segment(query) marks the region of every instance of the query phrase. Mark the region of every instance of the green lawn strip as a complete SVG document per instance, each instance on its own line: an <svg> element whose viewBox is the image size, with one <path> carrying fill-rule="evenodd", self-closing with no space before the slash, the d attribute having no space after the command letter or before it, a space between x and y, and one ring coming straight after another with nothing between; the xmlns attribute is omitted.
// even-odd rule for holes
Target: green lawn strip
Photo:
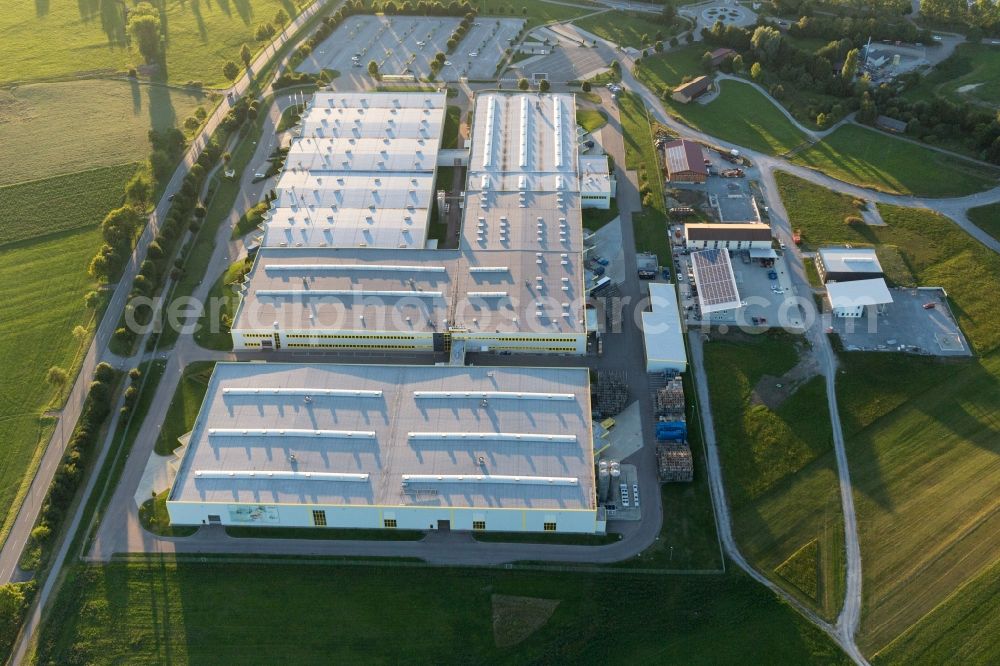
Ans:
<svg viewBox="0 0 1000 666"><path fill-rule="evenodd" d="M72 568L39 636L38 658L41 663L112 661L347 663L408 662L412 663L589 662L598 654L639 663L660 662L682 653L686 663L848 663L827 636L744 575L658 577L424 567L409 563L344 566L302 563L242 563L209 558L207 563L148 562ZM495 617L494 594L559 601L550 618L528 627L524 640L511 647L497 647L495 631L524 617ZM261 618L281 631L262 630Z"/></svg>
<svg viewBox="0 0 1000 666"><path fill-rule="evenodd" d="M252 263L246 260L237 260L216 280L209 293L204 313L199 319L199 324L194 334L195 341L202 347L219 351L232 351L232 338L230 332L231 320L239 304L239 288Z"/></svg>
<svg viewBox="0 0 1000 666"><path fill-rule="evenodd" d="M165 504L169 493L168 489L144 501L139 508L139 520L143 528L156 535L168 537L184 537L193 535L197 530L197 526L174 526L170 524L170 517Z"/></svg>
<svg viewBox="0 0 1000 666"><path fill-rule="evenodd" d="M154 448L156 454L163 456L170 455L179 445L178 438L191 431L208 387L208 383L215 366L214 361L198 361L186 366L171 401Z"/></svg>
<svg viewBox="0 0 1000 666"><path fill-rule="evenodd" d="M448 105L446 111L442 136L441 149L453 149L459 147L459 133L462 111L460 107L453 105Z"/></svg>
<svg viewBox="0 0 1000 666"><path fill-rule="evenodd" d="M798 153L792 158L793 162L814 168L836 178L858 185L892 193L936 197L961 196L981 191L997 185L1000 170L953 157L870 128L849 124L840 127L821 141Z"/></svg>
<svg viewBox="0 0 1000 666"><path fill-rule="evenodd" d="M204 93L114 80L83 80L70 82L22 85L12 89L0 89L0 125L3 129L3 140L0 144L0 186L46 177L132 163L147 159L150 149L147 134L150 129L163 130L178 126L200 106L210 113L216 101Z"/></svg>
<svg viewBox="0 0 1000 666"><path fill-rule="evenodd" d="M125 185L138 168L139 164L129 163L36 180L0 187L0 246L13 242L39 238L56 233L87 227L96 228L109 211L123 204Z"/></svg>
<svg viewBox="0 0 1000 666"><path fill-rule="evenodd" d="M967 213L970 220L977 226L995 238L1000 239L1000 203L969 209Z"/></svg>
<svg viewBox="0 0 1000 666"><path fill-rule="evenodd" d="M763 95L750 85L730 80L722 80L719 84L721 91L717 98L706 104L695 103L683 104L668 98L664 101L664 105L670 113L694 128L725 142L770 154L783 154L805 142L805 136ZM646 66L642 64L640 71Z"/></svg>
<svg viewBox="0 0 1000 666"><path fill-rule="evenodd" d="M733 513L734 533L748 559L777 583L819 611L828 620L836 617L843 596L843 535L839 493L824 379L818 375L793 385L781 376L797 364L803 340L785 334L744 336L714 340L704 347L710 392L728 498ZM814 541L818 549L812 584L790 580L778 570L797 552ZM757 390L782 401L776 408L769 408Z"/></svg>
<svg viewBox="0 0 1000 666"><path fill-rule="evenodd" d="M811 287L818 288L822 288L823 284L819 276L815 261L811 258L808 257L803 259L806 276Z"/></svg>
<svg viewBox="0 0 1000 666"><path fill-rule="evenodd" d="M293 104L282 111L278 124L276 126L276 133L280 133L292 128L299 122L302 113L307 106L304 104Z"/></svg>
<svg viewBox="0 0 1000 666"><path fill-rule="evenodd" d="M619 212L616 199L612 198L610 209L590 208L583 208L582 213L583 225L586 230L592 232L596 231L619 216Z"/></svg>
<svg viewBox="0 0 1000 666"><path fill-rule="evenodd" d="M601 110L589 109L578 109L576 113L576 120L577 124L587 131L592 133L607 124L607 113Z"/></svg>
<svg viewBox="0 0 1000 666"><path fill-rule="evenodd" d="M987 664L1000 662L1000 634L996 618L1000 617L1000 561L996 561L990 568L955 591L943 602L914 624L895 640L870 659L875 666L890 665L905 665L921 663L938 663Z"/></svg>
<svg viewBox="0 0 1000 666"><path fill-rule="evenodd" d="M640 49L652 47L659 33L661 40L669 40L671 36L676 35L688 26L687 22L678 18L673 25L666 25L659 22L659 16L647 13L612 10L612 11L585 17L574 21L575 25L599 37L624 47Z"/></svg>
<svg viewBox="0 0 1000 666"><path fill-rule="evenodd" d="M579 1L574 0L565 4L548 3L543 0L522 0L518 2L505 3L500 0L471 0L470 4L479 14L479 22L488 18L522 18L527 20L526 28L529 29L545 23L556 21L565 21L598 11L606 7L588 0ZM527 15L522 11L527 8ZM579 5L578 7L567 5Z"/></svg>
<svg viewBox="0 0 1000 666"><path fill-rule="evenodd" d="M663 176L658 157L654 147L648 116L642 100L635 93L623 92L618 100L625 150L626 168L638 172L640 193L643 199L643 211L632 215L637 252L649 251L657 254L665 266L670 256L666 225L666 212L663 191Z"/></svg>
<svg viewBox="0 0 1000 666"><path fill-rule="evenodd" d="M476 541L485 542L552 544L593 546L604 545L620 541L621 535L614 533L610 533L602 535L594 534L544 533L526 532L474 532L473 537Z"/></svg>
<svg viewBox="0 0 1000 666"><path fill-rule="evenodd" d="M241 238L254 231L258 231L263 222L263 214L269 210L269 202L262 202L247 211L240 217L232 232L231 238L236 239Z"/></svg>
<svg viewBox="0 0 1000 666"><path fill-rule="evenodd" d="M85 306L83 296L95 286L85 269L100 242L100 233L95 227L56 234L41 240L15 243L0 249L0 363L4 369L0 387L0 494L0 523L5 523L9 511L14 508L27 472L38 464L39 448L47 444L55 420L43 415L44 410L61 406L65 389L47 384L46 373L53 365L65 369L68 375L67 386L73 381L93 332L94 312ZM83 338L74 337L73 332L76 326L84 327Z"/></svg>
<svg viewBox="0 0 1000 666"><path fill-rule="evenodd" d="M876 368L864 363L876 354L850 358L838 380L838 397L855 388L860 394L853 404L842 399L842 412L847 411L846 421L855 424L874 417L870 424L848 436L847 445L864 563L863 602L859 643L868 655L878 652L951 595L953 591L995 563L1000 540L1000 439L996 435L996 405L1000 403L1000 353L994 352L978 360L942 365L901 356ZM898 370L894 378L903 386L893 403L883 404L876 414L848 412L879 387L866 386L875 370ZM991 621L993 633L1000 633L1000 622L995 614ZM919 361L916 369L905 367Z"/></svg>
<svg viewBox="0 0 1000 666"><path fill-rule="evenodd" d="M93 3L18 3L0 17L0 33L6 37L0 45L0 58L5 64L0 83L91 75L106 76L122 72L143 62L136 49L127 47L123 12L116 6L100 7ZM299 12L297 4L280 0L242 0L232 5L213 6L202 3L169 2L163 4L160 12L166 57L159 73L173 83L200 81L207 86L223 86L229 83L222 73L223 65L230 60L240 63L239 52L244 43L255 53L267 43L254 40L254 34L259 23L270 22L280 8L293 17Z"/></svg>
<svg viewBox="0 0 1000 666"><path fill-rule="evenodd" d="M995 107L1000 105L1000 51L995 46L987 44L964 43L958 45L950 57L937 65L923 76L918 85L906 91L903 96L913 101L926 100L936 94L958 103L966 101L976 102Z"/></svg>
<svg viewBox="0 0 1000 666"><path fill-rule="evenodd" d="M225 531L228 536L236 538L300 539L315 540L364 540L387 541L418 541L424 538L425 533L419 530L379 529L300 528L285 527L237 526L226 526Z"/></svg>

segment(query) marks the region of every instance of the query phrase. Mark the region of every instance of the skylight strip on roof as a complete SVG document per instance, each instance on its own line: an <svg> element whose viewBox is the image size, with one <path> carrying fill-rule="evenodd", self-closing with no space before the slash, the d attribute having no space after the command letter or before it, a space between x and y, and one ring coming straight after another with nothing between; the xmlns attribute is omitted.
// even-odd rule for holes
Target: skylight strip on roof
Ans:
<svg viewBox="0 0 1000 666"><path fill-rule="evenodd" d="M575 486L579 484L579 479L575 477L550 477L528 476L492 475L440 475L402 474L403 484L412 483L463 483L533 485L548 485Z"/></svg>

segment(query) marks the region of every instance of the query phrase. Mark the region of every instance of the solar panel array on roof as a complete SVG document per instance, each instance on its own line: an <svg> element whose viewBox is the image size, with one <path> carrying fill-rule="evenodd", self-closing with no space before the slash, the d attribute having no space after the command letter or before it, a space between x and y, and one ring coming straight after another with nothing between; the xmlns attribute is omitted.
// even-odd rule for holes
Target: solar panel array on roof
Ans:
<svg viewBox="0 0 1000 666"><path fill-rule="evenodd" d="M733 309L739 307L741 303L735 280L729 255L727 250L717 249L709 249L690 254L697 289L699 305L702 313Z"/></svg>

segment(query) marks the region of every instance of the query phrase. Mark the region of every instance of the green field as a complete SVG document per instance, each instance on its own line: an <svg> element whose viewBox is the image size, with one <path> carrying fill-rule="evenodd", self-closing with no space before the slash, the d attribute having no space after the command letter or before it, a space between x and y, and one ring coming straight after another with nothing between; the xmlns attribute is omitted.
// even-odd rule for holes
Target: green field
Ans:
<svg viewBox="0 0 1000 666"><path fill-rule="evenodd" d="M921 81L917 86L906 91L904 96L914 101L925 100L936 94L956 102L969 101L995 107L1000 105L1000 50L995 45L964 43L957 46L954 52L949 58L935 66Z"/></svg>
<svg viewBox="0 0 1000 666"><path fill-rule="evenodd" d="M879 131L853 124L840 127L820 142L792 157L793 162L815 168L833 177L858 185L892 193L934 197L961 196L984 190L997 185L1000 171L943 154L926 147L897 138Z"/></svg>
<svg viewBox="0 0 1000 666"><path fill-rule="evenodd" d="M513 2L506 2L498 0L470 0L471 5L481 16L504 16L518 18L526 18L528 28L555 21L567 21L606 8L589 0L575 1L564 4L554 4L539 0L521 0ZM527 17L522 12L523 7L528 9ZM580 5L578 8L569 5ZM592 5L592 9L585 6Z"/></svg>
<svg viewBox="0 0 1000 666"><path fill-rule="evenodd" d="M44 379L49 367L58 366L71 371L78 365L81 353L89 339L77 340L71 333L77 325L90 328L93 313L84 306L83 295L94 286L85 270L100 241L100 234L96 227L56 235L41 241L13 244L0 249L0 362L4 369L0 385L0 524L6 518L26 472L32 464L41 439L46 439L51 432L51 421L41 416L57 400L57 393Z"/></svg>
<svg viewBox="0 0 1000 666"><path fill-rule="evenodd" d="M639 576L428 568L419 566L344 566L216 563L185 564L149 563L73 568L39 640L39 663L131 662L214 663L586 663L609 662L662 663L682 656L687 664L750 663L847 663L829 639L759 585L737 573L709 576ZM527 612L542 600L558 601L551 615ZM494 595L529 597L513 610Z"/></svg>
<svg viewBox="0 0 1000 666"><path fill-rule="evenodd" d="M651 89L662 97L664 91L680 85L685 77L695 77L702 74L701 59L707 48L701 44L695 44L650 57L642 59L635 71L636 77Z"/></svg>
<svg viewBox="0 0 1000 666"><path fill-rule="evenodd" d="M95 228L109 212L123 203L125 185L138 168L138 164L123 164L0 187L0 246L13 242L37 238L60 232L86 227Z"/></svg>
<svg viewBox="0 0 1000 666"><path fill-rule="evenodd" d="M232 351L232 339L229 327L223 319L234 315L239 303L239 296L236 290L251 266L252 261L238 260L229 266L213 285L209 293L205 312L199 319L198 327L194 333L194 339L201 347L222 351Z"/></svg>
<svg viewBox="0 0 1000 666"><path fill-rule="evenodd" d="M832 620L838 614L843 595L843 523L824 379L820 375L793 380L782 377L798 363L805 341L786 335L759 335L715 340L704 347L715 424L736 538L750 562L784 588Z"/></svg>
<svg viewBox="0 0 1000 666"><path fill-rule="evenodd" d="M151 151L147 136L150 128L161 130L180 125L200 105L209 110L215 105L208 97L161 87L106 80L88 80L75 82L23 85L13 89L0 89L0 125L3 129L3 139L0 143L0 185L4 185L107 166L136 162L146 159Z"/></svg>
<svg viewBox="0 0 1000 666"><path fill-rule="evenodd" d="M995 618L1000 617L1000 560L988 570L959 589L947 600L874 657L873 664L904 665L920 663L996 664L1000 659L1000 635Z"/></svg>
<svg viewBox="0 0 1000 666"><path fill-rule="evenodd" d="M576 123L589 132L593 132L607 124L607 114L603 111L592 109L578 109L576 115Z"/></svg>
<svg viewBox="0 0 1000 666"><path fill-rule="evenodd" d="M968 210L968 216L972 222L995 238L1000 239L1000 203L974 208Z"/></svg>
<svg viewBox="0 0 1000 666"><path fill-rule="evenodd" d="M572 22L577 26L604 39L624 47L632 47L638 49L651 48L656 40L657 33L661 33L663 41L668 41L671 37L687 27L687 22L678 20L673 26L663 25L656 20L660 17L643 13L612 10L612 11L586 17Z"/></svg>
<svg viewBox="0 0 1000 666"><path fill-rule="evenodd" d="M707 104L692 103L684 105L669 99L664 102L667 110L694 128L732 144L771 154L783 154L802 143L805 137L768 99L751 86L736 81L726 80L719 83L721 91L718 97Z"/></svg>
<svg viewBox="0 0 1000 666"><path fill-rule="evenodd" d="M665 262L669 260L670 253L666 232L666 211L663 193L663 180L662 171L654 146L648 116L641 98L634 93L621 93L618 99L626 160L625 169L638 171L640 195L645 202L642 213L633 213L632 218L637 252L648 251L656 254Z"/></svg>
<svg viewBox="0 0 1000 666"><path fill-rule="evenodd" d="M156 453L162 456L171 454L179 445L178 438L191 431L208 387L208 383L215 366L215 361L193 362L185 367L167 412L155 446Z"/></svg>
<svg viewBox="0 0 1000 666"><path fill-rule="evenodd" d="M448 105L446 111L444 126L442 133L441 148L446 149L459 148L459 135L462 111L460 107L452 105Z"/></svg>
<svg viewBox="0 0 1000 666"><path fill-rule="evenodd" d="M39 1L12 3L0 17L0 61L5 63L0 79L0 84L62 78L109 75L122 72L143 62L137 52L124 45L125 29L116 4L89 1L76 3ZM285 0L248 0L213 2L205 0L162 0L161 20L166 46L165 74L170 82L202 81L206 85L229 85L220 70L228 60L239 61L239 49L247 42L255 52L261 43L254 41L254 32L258 24L271 21L278 10L283 7L290 16L296 15L298 3Z"/></svg>

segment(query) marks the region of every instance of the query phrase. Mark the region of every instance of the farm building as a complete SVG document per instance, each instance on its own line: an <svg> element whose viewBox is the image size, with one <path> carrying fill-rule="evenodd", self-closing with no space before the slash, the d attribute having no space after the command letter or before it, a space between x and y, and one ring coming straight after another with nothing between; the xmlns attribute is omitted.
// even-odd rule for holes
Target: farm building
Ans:
<svg viewBox="0 0 1000 666"><path fill-rule="evenodd" d="M710 52L711 61L712 67L717 67L728 58L737 56L737 52L730 48L719 48Z"/></svg>
<svg viewBox="0 0 1000 666"><path fill-rule="evenodd" d="M855 280L865 280L883 277L883 271L875 250L870 248L826 247L818 249L815 263L819 276L823 282L843 282Z"/></svg>
<svg viewBox="0 0 1000 666"><path fill-rule="evenodd" d="M674 284L665 283L649 283L650 309L641 313L641 319L646 361L646 371L651 373L668 371L685 372L687 368L686 352L677 295Z"/></svg>
<svg viewBox="0 0 1000 666"><path fill-rule="evenodd" d="M829 282L826 286L827 296L834 316L845 318L861 318L870 307L877 307L881 310L885 305L894 302L883 278L873 278L843 282Z"/></svg>
<svg viewBox="0 0 1000 666"><path fill-rule="evenodd" d="M674 88L671 97L676 101L683 103L689 103L706 92L711 88L711 80L706 76L699 76L691 81Z"/></svg>
<svg viewBox="0 0 1000 666"><path fill-rule="evenodd" d="M663 146L668 180L678 182L693 182L702 183L706 181L708 176L708 171L704 161L704 154L699 143L682 139L669 142Z"/></svg>
<svg viewBox="0 0 1000 666"><path fill-rule="evenodd" d="M759 223L732 224L696 223L685 225L685 247L690 250L723 248L733 250L758 249L769 249L772 244L772 237L770 225Z"/></svg>
<svg viewBox="0 0 1000 666"><path fill-rule="evenodd" d="M589 375L586 368L546 368L217 363L166 503L172 525L214 524L344 528L601 533L606 526L596 503Z"/></svg>

